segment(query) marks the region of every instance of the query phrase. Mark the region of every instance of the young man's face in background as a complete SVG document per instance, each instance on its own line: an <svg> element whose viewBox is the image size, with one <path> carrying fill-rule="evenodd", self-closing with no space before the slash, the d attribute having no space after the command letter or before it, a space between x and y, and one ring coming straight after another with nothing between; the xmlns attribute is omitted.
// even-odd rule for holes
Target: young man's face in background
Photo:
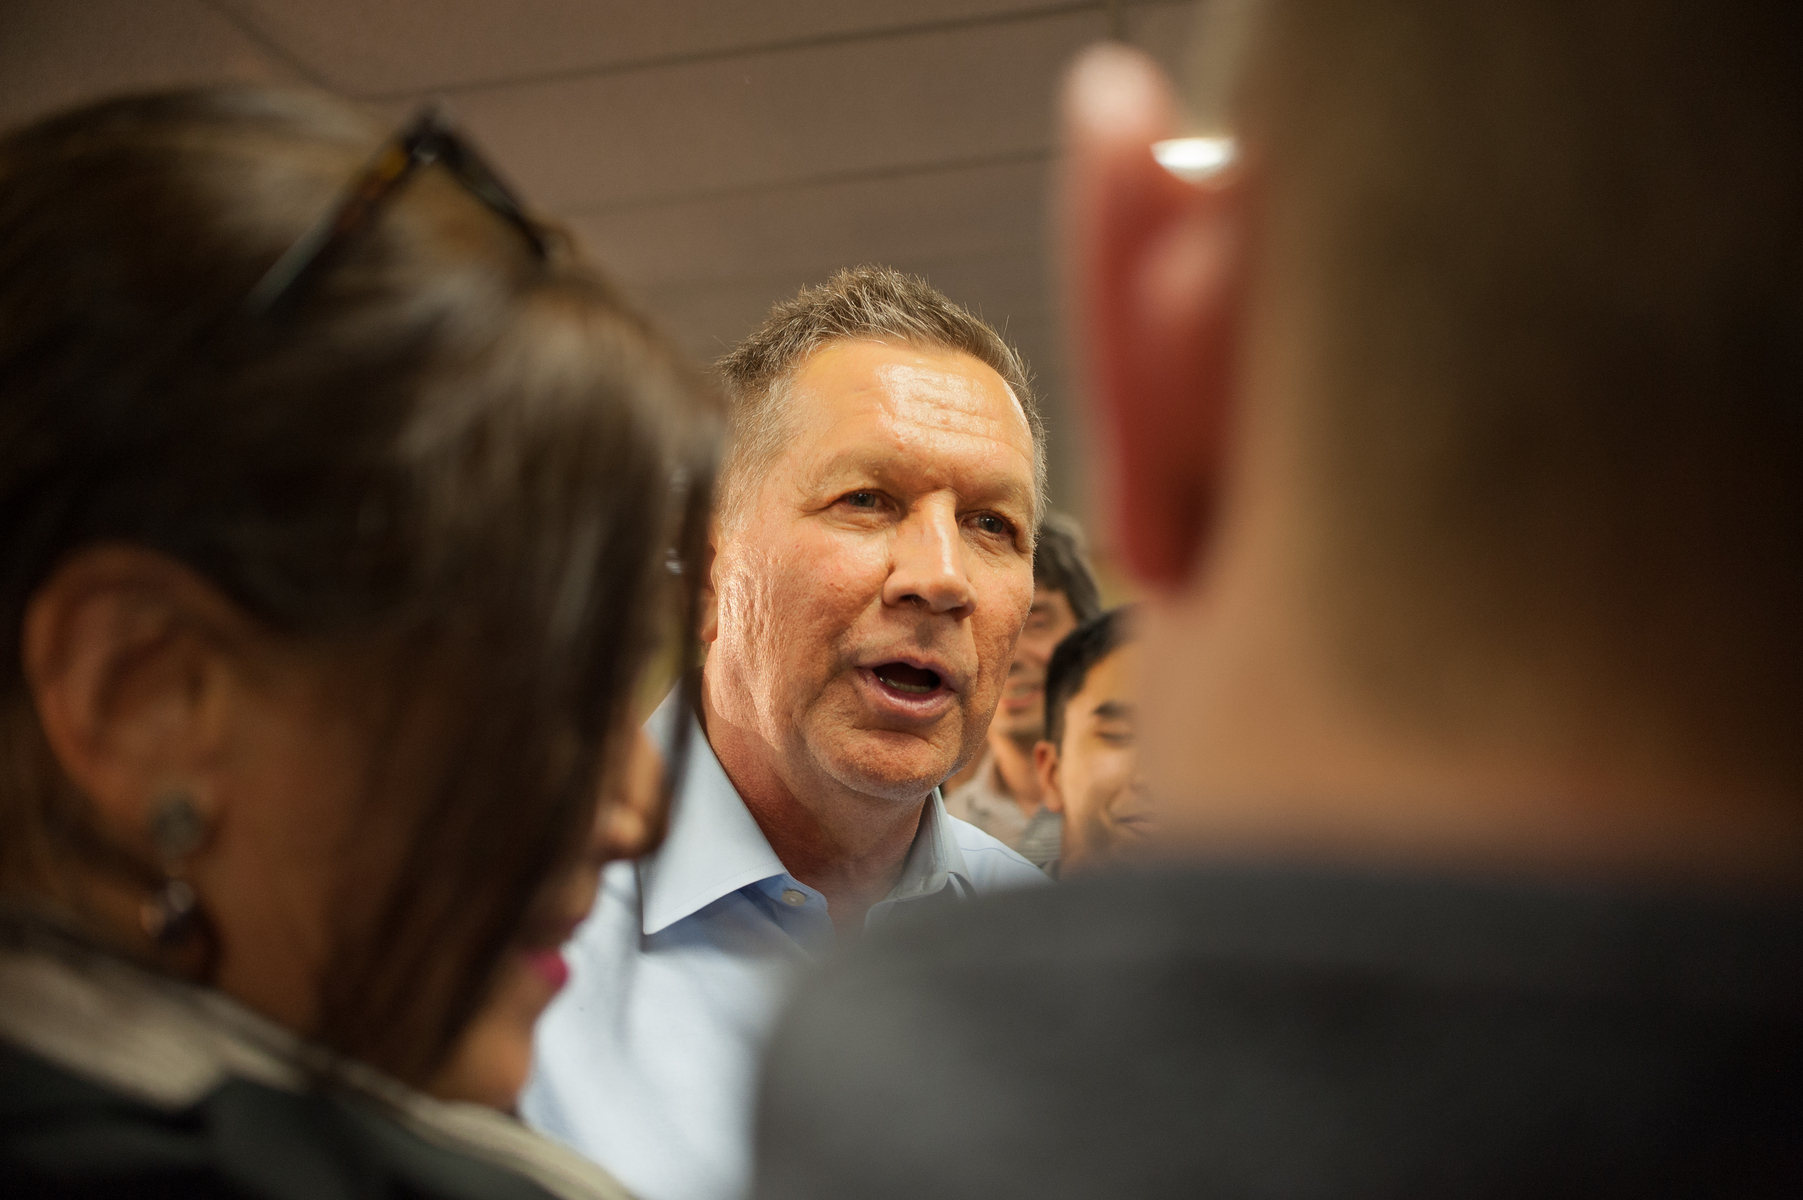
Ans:
<svg viewBox="0 0 1803 1200"><path fill-rule="evenodd" d="M1007 737L1028 747L1045 735L1044 688L1049 658L1059 642L1077 626L1077 620L1065 592L1036 585L1027 622L1016 645L1002 697L991 725L991 733Z"/></svg>
<svg viewBox="0 0 1803 1200"><path fill-rule="evenodd" d="M1062 870L1089 870L1132 854L1137 845L1149 839L1154 831L1152 804L1140 774L1136 738L1137 713L1132 687L1138 671L1139 645L1131 641L1091 666L1081 689L1067 702L1060 744L1041 743L1038 762L1048 807L1064 815Z"/></svg>

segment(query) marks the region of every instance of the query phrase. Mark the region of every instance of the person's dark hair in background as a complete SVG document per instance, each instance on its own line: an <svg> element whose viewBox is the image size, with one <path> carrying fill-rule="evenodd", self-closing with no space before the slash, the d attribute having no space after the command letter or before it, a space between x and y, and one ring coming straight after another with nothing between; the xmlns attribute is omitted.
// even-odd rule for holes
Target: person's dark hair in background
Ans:
<svg viewBox="0 0 1803 1200"><path fill-rule="evenodd" d="M1035 547L1033 570L1036 587L1063 595L1077 623L1087 622L1102 612L1100 591L1082 546L1081 535L1074 521L1062 513L1048 513L1041 525Z"/></svg>
<svg viewBox="0 0 1803 1200"><path fill-rule="evenodd" d="M49 1054L22 1016L20 955L109 955L203 985L194 1006L230 997L313 1043L295 1054L328 1076L375 1068L403 1086L428 1082L522 941L553 947L569 930L533 916L548 881L582 854L631 729L633 686L657 638L678 530L694 554L712 473L713 405L666 344L551 232L512 221L441 167L421 169L272 305L248 299L276 261L327 215L370 162L382 131L346 105L305 95L225 89L117 99L43 121L0 140L0 669L0 887L8 901L3 1038ZM4 1171L40 1170L45 1188L203 1186L231 1138L231 1100L195 1096L198 1156L94 1152L76 1105L56 1149L21 1124L0 1131ZM459 1158L448 1167L396 1129L322 1161L464 1195L527 1186ZM278 1154L221 1167L246 1195L294 1165ZM49 1069L0 1043L9 1104ZM349 1129L329 1103L280 1135L304 1150L312 1131ZM631 854L656 841L661 815L629 821ZM94 980L139 978L103 964Z"/></svg>
<svg viewBox="0 0 1803 1200"><path fill-rule="evenodd" d="M1042 520L1033 553L1034 598L1027 620L1016 643L1003 695L987 731L986 752L948 779L942 787L948 813L991 834L1042 868L1058 858L1061 847L1062 818L1046 806L1034 764L1034 747L1044 734L1046 666L1053 650L1074 627L1101 612L1100 592L1088 561L1080 525L1064 514L1050 511Z"/></svg>
<svg viewBox="0 0 1803 1200"><path fill-rule="evenodd" d="M1045 740L1056 744L1061 741L1065 731L1065 710L1073 696L1083 689L1091 668L1116 650L1128 638L1131 615L1130 609L1116 608L1087 619L1061 641L1054 650L1047 669L1045 689Z"/></svg>
<svg viewBox="0 0 1803 1200"><path fill-rule="evenodd" d="M1792 1196L1803 1190L1803 648L1803 187L1803 12L1794 3L1687 0L1233 0L1203 51L1243 68L1191 105L1235 141L1227 167L1191 183L1161 169L1153 148L1176 133L1175 104L1149 61L1121 47L1092 51L1071 75L1063 197L1074 317L1114 461L1105 472L1124 565L1142 590L1141 758L1171 839L1209 862L996 900L954 925L928 920L858 950L801 1001L775 1039L761 1109L759 1196L1305 1197Z"/></svg>

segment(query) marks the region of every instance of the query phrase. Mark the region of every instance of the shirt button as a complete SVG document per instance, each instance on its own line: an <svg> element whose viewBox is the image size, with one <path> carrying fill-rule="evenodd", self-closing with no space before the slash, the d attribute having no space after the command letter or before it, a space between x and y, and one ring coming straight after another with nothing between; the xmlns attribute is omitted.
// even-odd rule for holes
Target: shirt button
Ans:
<svg viewBox="0 0 1803 1200"><path fill-rule="evenodd" d="M790 888L783 891L781 895L782 902L790 906L801 906L807 902L808 898L806 893L797 889Z"/></svg>

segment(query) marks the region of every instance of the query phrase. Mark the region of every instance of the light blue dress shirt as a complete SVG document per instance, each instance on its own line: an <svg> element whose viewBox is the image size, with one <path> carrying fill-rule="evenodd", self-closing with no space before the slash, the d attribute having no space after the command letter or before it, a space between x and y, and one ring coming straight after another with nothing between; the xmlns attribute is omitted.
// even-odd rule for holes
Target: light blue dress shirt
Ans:
<svg viewBox="0 0 1803 1200"><path fill-rule="evenodd" d="M606 869L596 907L566 950L572 979L539 1024L534 1073L520 1106L527 1123L600 1162L643 1200L733 1200L749 1188L754 1091L763 1046L794 980L835 946L825 897L787 872L734 788L698 726L692 732L686 775L663 847L638 863L613 863ZM894 891L868 913L867 929L912 903L1048 883L1044 874L996 839L948 815L936 790ZM660 746L679 706L673 694L646 726Z"/></svg>

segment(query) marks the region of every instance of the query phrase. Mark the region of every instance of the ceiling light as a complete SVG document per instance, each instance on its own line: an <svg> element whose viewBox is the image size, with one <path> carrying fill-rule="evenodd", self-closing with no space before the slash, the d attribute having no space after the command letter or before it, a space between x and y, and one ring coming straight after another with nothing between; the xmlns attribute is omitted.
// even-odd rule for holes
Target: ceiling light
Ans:
<svg viewBox="0 0 1803 1200"><path fill-rule="evenodd" d="M1199 181L1213 175L1232 162L1235 152L1235 141L1229 137L1187 137L1163 140L1153 144L1153 154L1161 165L1179 177L1192 182Z"/></svg>

